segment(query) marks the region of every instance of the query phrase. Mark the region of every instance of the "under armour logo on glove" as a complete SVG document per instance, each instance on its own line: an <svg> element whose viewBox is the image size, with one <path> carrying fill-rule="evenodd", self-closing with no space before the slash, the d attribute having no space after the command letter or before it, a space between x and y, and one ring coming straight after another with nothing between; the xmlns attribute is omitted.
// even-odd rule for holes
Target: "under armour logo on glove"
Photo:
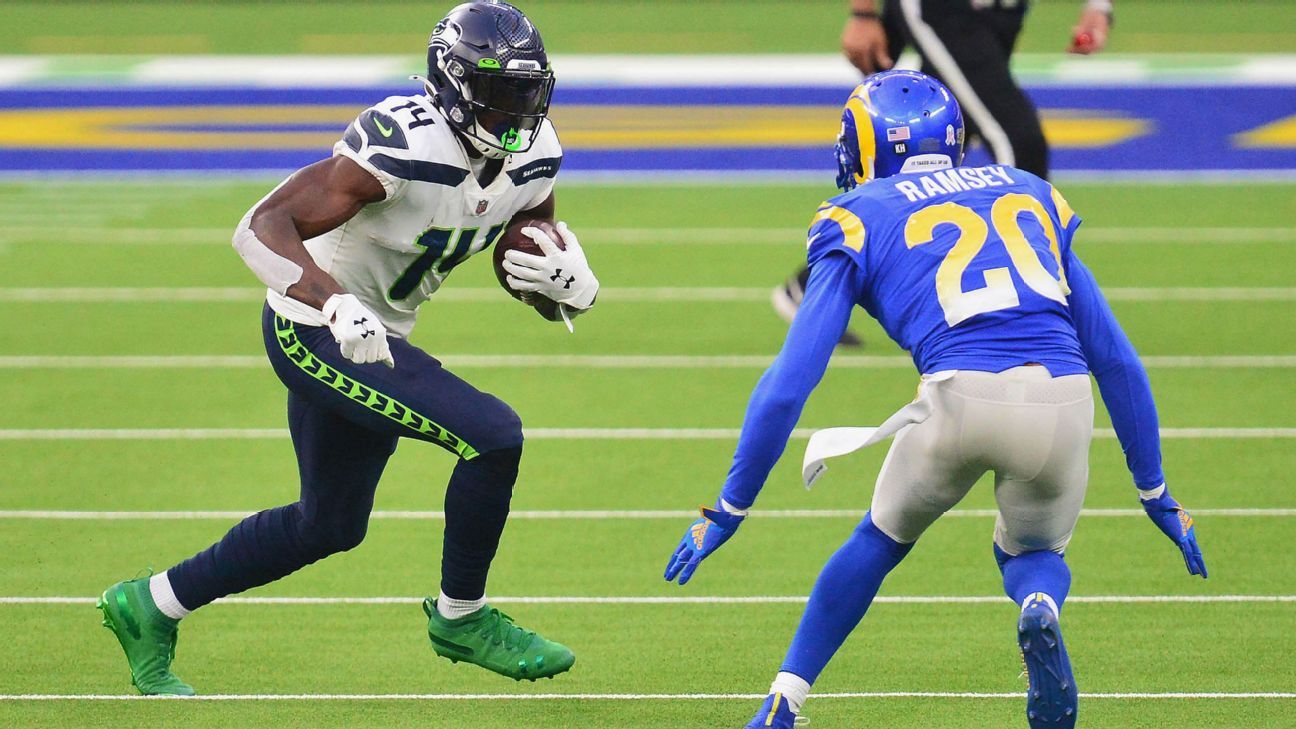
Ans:
<svg viewBox="0 0 1296 729"><path fill-rule="evenodd" d="M340 352L347 360L360 364L382 362L390 367L394 367L394 361L390 352L386 329L376 315L351 294L335 294L324 303L321 312L335 340L339 344ZM346 320L352 322L351 328L345 325Z"/></svg>
<svg viewBox="0 0 1296 729"><path fill-rule="evenodd" d="M562 276L562 268L557 268L554 275L550 276L550 281L556 282L563 281L562 289L570 289L575 280L575 276L567 277Z"/></svg>
<svg viewBox="0 0 1296 729"><path fill-rule="evenodd" d="M353 322L357 326L361 327L361 332L360 336L363 338L367 338L375 333L374 330L366 328L365 325L367 321L367 317L362 317L362 318Z"/></svg>
<svg viewBox="0 0 1296 729"><path fill-rule="evenodd" d="M541 229L534 227L523 227L520 232L534 241L544 254L537 255L514 249L506 252L503 267L508 275L506 280L510 288L518 292L535 292L573 310L582 311L591 307L598 292L598 283L575 236L562 221L554 225L557 240Z"/></svg>

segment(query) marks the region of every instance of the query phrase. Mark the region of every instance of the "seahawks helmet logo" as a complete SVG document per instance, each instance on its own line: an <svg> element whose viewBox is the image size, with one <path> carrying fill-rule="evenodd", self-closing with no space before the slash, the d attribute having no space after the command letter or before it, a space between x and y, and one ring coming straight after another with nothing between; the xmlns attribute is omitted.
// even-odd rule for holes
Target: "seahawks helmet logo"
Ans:
<svg viewBox="0 0 1296 729"><path fill-rule="evenodd" d="M435 49L437 57L447 51L458 43L462 35L462 31L457 24L447 22L443 20L435 27L428 44L430 50Z"/></svg>

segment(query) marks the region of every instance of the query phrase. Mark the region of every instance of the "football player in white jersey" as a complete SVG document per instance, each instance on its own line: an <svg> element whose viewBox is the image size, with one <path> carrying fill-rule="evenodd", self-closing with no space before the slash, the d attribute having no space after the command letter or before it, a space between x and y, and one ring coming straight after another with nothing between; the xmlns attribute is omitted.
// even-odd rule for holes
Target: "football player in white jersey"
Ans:
<svg viewBox="0 0 1296 729"><path fill-rule="evenodd" d="M447 489L440 595L423 601L435 653L520 680L550 677L571 668L575 656L565 647L522 628L484 601L487 574L507 517L522 450L521 420L507 404L461 380L407 340L420 305L435 293L455 266L491 245L513 219L554 219L553 185L563 154L547 114L554 77L539 33L523 13L505 2L483 1L459 4L436 26L429 43L425 95L391 97L362 112L335 146L332 157L297 171L252 208L236 229L233 246L269 289L263 323L267 352L276 373L288 388L288 417L302 481L299 501L252 515L231 529L219 543L157 575L115 584L106 590L99 606L126 653L135 685L144 694L193 694L171 670L179 619L216 599L271 582L327 556L357 546L363 539L380 475L401 436L434 443L459 456ZM547 254L507 253L512 288L545 296L574 316L592 307L599 286L575 236L560 222L554 242L540 228L523 228Z"/></svg>

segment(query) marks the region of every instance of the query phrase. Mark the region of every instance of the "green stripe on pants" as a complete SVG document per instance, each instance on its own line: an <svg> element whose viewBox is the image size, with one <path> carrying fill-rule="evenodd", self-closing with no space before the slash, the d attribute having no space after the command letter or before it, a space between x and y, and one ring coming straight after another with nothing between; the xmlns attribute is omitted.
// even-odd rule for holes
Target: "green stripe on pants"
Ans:
<svg viewBox="0 0 1296 729"><path fill-rule="evenodd" d="M312 353L297 336L293 322L275 315L276 338L285 356L307 374L364 407L410 429L455 453L465 460L471 460L480 454L463 440L429 418L420 414L392 397L383 394L343 374Z"/></svg>

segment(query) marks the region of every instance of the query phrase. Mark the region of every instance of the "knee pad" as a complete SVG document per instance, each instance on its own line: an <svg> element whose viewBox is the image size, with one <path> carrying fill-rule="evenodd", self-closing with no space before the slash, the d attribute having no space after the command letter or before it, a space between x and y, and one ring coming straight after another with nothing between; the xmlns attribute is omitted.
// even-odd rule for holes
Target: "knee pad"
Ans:
<svg viewBox="0 0 1296 729"><path fill-rule="evenodd" d="M297 524L297 532L299 543L309 556L317 560L337 553L351 550L361 544L367 533L368 513L355 517L327 518L312 522L302 517Z"/></svg>
<svg viewBox="0 0 1296 729"><path fill-rule="evenodd" d="M486 394L486 400L478 410L474 429L477 433L476 438L469 439L471 443L481 454L472 460L477 461L489 452L521 449L523 442L523 432L521 418L506 402Z"/></svg>

